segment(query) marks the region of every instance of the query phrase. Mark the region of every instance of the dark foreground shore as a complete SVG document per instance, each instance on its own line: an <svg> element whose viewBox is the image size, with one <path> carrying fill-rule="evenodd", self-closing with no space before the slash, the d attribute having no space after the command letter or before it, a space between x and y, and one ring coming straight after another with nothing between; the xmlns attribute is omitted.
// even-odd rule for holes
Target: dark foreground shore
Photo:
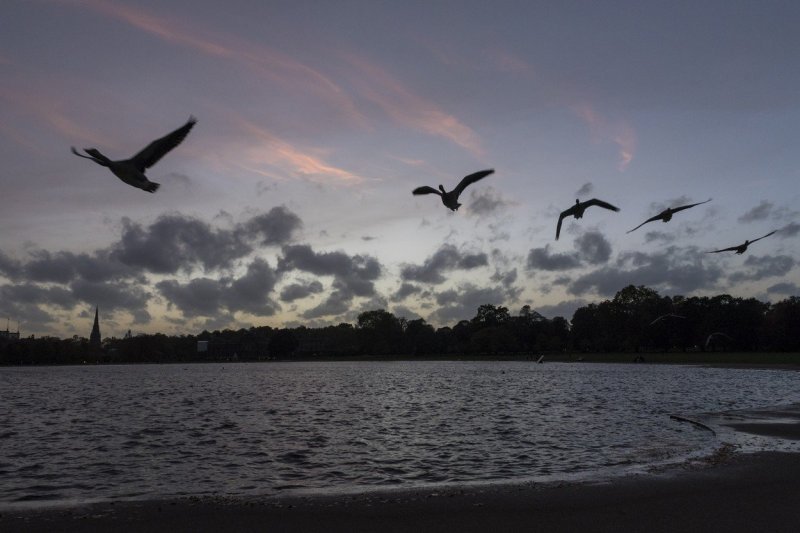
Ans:
<svg viewBox="0 0 800 533"><path fill-rule="evenodd" d="M492 531L596 531L600 532L639 531L647 532L702 531L750 532L755 531L800 531L800 454L766 453L727 456L723 453L710 460L687 464L662 472L625 477L599 482L512 485L375 492L363 494L267 499L183 499L167 501L103 503L79 507L3 512L0 521L0 532L89 532L93 531L140 532L295 531L299 532Z"/></svg>

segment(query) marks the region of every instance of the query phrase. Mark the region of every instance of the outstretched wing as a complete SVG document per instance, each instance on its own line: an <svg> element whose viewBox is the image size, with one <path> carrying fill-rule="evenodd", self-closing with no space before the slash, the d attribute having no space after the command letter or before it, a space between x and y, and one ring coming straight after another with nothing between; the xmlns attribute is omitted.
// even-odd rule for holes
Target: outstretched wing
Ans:
<svg viewBox="0 0 800 533"><path fill-rule="evenodd" d="M469 175L463 178L455 188L453 191L458 197L467 186L478 181L491 174L494 173L494 169L487 169Z"/></svg>
<svg viewBox="0 0 800 533"><path fill-rule="evenodd" d="M754 241L750 241L750 244L767 237L775 233L778 230L773 230L773 231L763 236L753 240Z"/></svg>
<svg viewBox="0 0 800 533"><path fill-rule="evenodd" d="M625 233L630 233L634 231L647 223L662 219L663 213L654 216L648 219L642 223L638 226L627 232Z"/></svg>
<svg viewBox="0 0 800 533"><path fill-rule="evenodd" d="M619 208L608 203L604 201L595 198L582 203L586 207L593 206L597 206L605 208L611 210L615 211L619 211Z"/></svg>
<svg viewBox="0 0 800 533"><path fill-rule="evenodd" d="M700 205L707 203L711 201L711 198L705 201L687 205L677 207L673 208L670 208L670 212L671 210L673 214L674 213Z"/></svg>
<svg viewBox="0 0 800 533"><path fill-rule="evenodd" d="M442 196L440 191L429 186L422 186L413 190L411 194L415 195L436 194Z"/></svg>
<svg viewBox="0 0 800 533"><path fill-rule="evenodd" d="M181 127L163 137L152 142L146 147L134 156L131 160L138 170L142 172L156 163L166 154L182 142L197 121L192 115L187 123Z"/></svg>
<svg viewBox="0 0 800 533"><path fill-rule="evenodd" d="M561 213L557 224L556 236L556 240L560 239L559 238L563 220L564 218L573 214L574 208L575 207L573 207Z"/></svg>
<svg viewBox="0 0 800 533"><path fill-rule="evenodd" d="M728 248L717 250L706 252L709 253L716 253L730 251L737 251L739 247L740 246L733 246Z"/></svg>

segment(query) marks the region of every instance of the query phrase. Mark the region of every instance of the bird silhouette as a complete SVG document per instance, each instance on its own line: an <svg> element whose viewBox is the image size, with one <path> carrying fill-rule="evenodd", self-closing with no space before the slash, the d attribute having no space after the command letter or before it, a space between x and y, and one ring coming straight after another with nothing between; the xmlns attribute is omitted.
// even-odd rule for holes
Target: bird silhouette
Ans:
<svg viewBox="0 0 800 533"><path fill-rule="evenodd" d="M460 195L468 185L476 182L493 173L495 169L487 169L465 176L452 191L447 192L440 183L439 190L429 186L422 186L417 188L412 191L412 195L436 194L440 196L443 204L454 212L462 205L457 201Z"/></svg>
<svg viewBox="0 0 800 533"><path fill-rule="evenodd" d="M777 232L774 230L769 233L752 241L746 240L743 244L722 249L706 252L709 253L716 253L730 251L735 251L736 254L743 254L747 250L748 246Z"/></svg>
<svg viewBox="0 0 800 533"><path fill-rule="evenodd" d="M659 322L660 321L665 320L668 318L674 318L685 319L686 317L672 313L668 313L658 317L649 324L651 326Z"/></svg>
<svg viewBox="0 0 800 533"><path fill-rule="evenodd" d="M94 148L84 149L89 156L82 155L72 146L71 151L77 156L92 160L101 166L108 167L112 173L125 183L148 192L153 193L159 188L160 184L148 180L144 173L145 170L151 167L156 163L166 154L173 149L183 141L196 122L195 117L191 116L186 124L172 132L152 142L130 159L113 161Z"/></svg>
<svg viewBox="0 0 800 533"><path fill-rule="evenodd" d="M619 211L620 209L604 201L595 198L581 203L577 198L574 205L561 213L557 224L556 239L557 241L559 238L563 219L569 216L573 216L577 219L582 218L585 210L589 207L596 206L615 211Z"/></svg>
<svg viewBox="0 0 800 533"><path fill-rule="evenodd" d="M699 205L709 202L712 199L710 198L703 202L696 203L663 210L662 212L648 219L638 226L627 232L630 233L634 231L647 223L655 221L660 219L665 223L671 220L673 215L678 212Z"/></svg>

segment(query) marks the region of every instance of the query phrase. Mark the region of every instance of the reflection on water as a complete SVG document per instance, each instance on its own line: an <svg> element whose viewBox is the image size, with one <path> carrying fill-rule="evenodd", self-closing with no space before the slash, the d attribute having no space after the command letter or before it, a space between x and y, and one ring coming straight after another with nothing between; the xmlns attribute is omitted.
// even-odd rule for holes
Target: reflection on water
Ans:
<svg viewBox="0 0 800 533"><path fill-rule="evenodd" d="M273 494L292 489L341 489L433 483L525 479L572 474L681 458L713 443L714 436L691 425L670 420L668 414L709 412L790 403L799 399L795 372L667 366L501 362L311 362L295 363L18 368L0 368L0 503L221 494Z"/></svg>

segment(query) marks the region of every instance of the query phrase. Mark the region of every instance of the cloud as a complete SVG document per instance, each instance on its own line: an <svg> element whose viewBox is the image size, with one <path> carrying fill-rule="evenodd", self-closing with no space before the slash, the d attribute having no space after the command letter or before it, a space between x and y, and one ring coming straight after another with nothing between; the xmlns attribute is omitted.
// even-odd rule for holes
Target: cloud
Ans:
<svg viewBox="0 0 800 533"><path fill-rule="evenodd" d="M560 316L569 320L573 317L576 310L581 307L585 306L589 303L583 299L575 299L573 300L567 300L551 305L536 306L535 310L544 316L551 319Z"/></svg>
<svg viewBox="0 0 800 533"><path fill-rule="evenodd" d="M22 266L20 262L10 257L1 251L0 252L0 274L9 279L15 279L21 275L23 270Z"/></svg>
<svg viewBox="0 0 800 533"><path fill-rule="evenodd" d="M695 247L680 248L671 245L664 251L652 254L640 252L627 252L620 254L614 266L607 266L577 277L568 288L568 292L575 295L581 295L591 291L603 296L610 296L627 285L644 285L657 289L680 293L714 287L723 275L723 271L715 264L704 264L703 259L704 254Z"/></svg>
<svg viewBox="0 0 800 533"><path fill-rule="evenodd" d="M391 301L396 302L403 301L409 296L422 292L422 289L410 283L402 283L401 287L391 296Z"/></svg>
<svg viewBox="0 0 800 533"><path fill-rule="evenodd" d="M175 305L186 317L191 318L200 316L212 317L221 313L232 314L239 311L259 316L271 316L281 309L270 297L278 278L277 274L262 258L256 258L250 263L245 274L238 278L224 277L220 279L205 278L194 278L184 285L175 280L165 280L156 284L156 288L167 301L169 306Z"/></svg>
<svg viewBox="0 0 800 533"><path fill-rule="evenodd" d="M306 318L318 318L323 316L340 315L347 312L355 297L373 297L375 293L374 281L380 277L382 269L378 260L370 256L360 255L351 256L342 251L330 252L316 252L308 245L283 246L282 252L283 256L279 259L278 272L298 270L321 276L333 276L332 291L326 300L317 306L304 312L302 316Z"/></svg>
<svg viewBox="0 0 800 533"><path fill-rule="evenodd" d="M504 198L497 190L492 187L488 187L472 191L470 196L471 200L469 207L469 214L473 214L479 217L486 216L502 210L510 206L515 205L515 202Z"/></svg>
<svg viewBox="0 0 800 533"><path fill-rule="evenodd" d="M549 244L542 248L530 249L527 259L526 266L528 270L537 270L556 271L572 269L581 266L581 262L578 254L574 253L567 254L565 253L557 253L551 254L549 250Z"/></svg>
<svg viewBox="0 0 800 533"><path fill-rule="evenodd" d="M241 229L245 232L247 236L265 246L278 246L292 241L296 232L302 227L302 221L297 215L284 206L277 206L272 208L269 212L259 215L253 217L241 225Z"/></svg>
<svg viewBox="0 0 800 533"><path fill-rule="evenodd" d="M506 299L506 291L499 287L479 287L469 283L459 286L457 290L453 289L444 291L436 295L436 300L440 307L430 315L428 321L439 325L449 325L464 319L470 319L475 315L479 306L484 304L503 305Z"/></svg>
<svg viewBox="0 0 800 533"><path fill-rule="evenodd" d="M594 138L606 141L610 141L616 144L619 150L619 170L624 171L633 159L637 141L634 128L625 120L610 121L601 115L586 101L572 106L573 112L583 120L589 127Z"/></svg>
<svg viewBox="0 0 800 533"><path fill-rule="evenodd" d="M440 109L437 105L415 93L396 79L384 69L360 57L351 54L345 58L359 71L351 81L362 95L380 107L388 115L397 122L405 126L444 138L478 156L484 154L478 135L458 119Z"/></svg>
<svg viewBox="0 0 800 533"><path fill-rule="evenodd" d="M575 195L579 197L584 196L591 194L594 189L594 185L590 182L588 182L584 184L576 191Z"/></svg>
<svg viewBox="0 0 800 533"><path fill-rule="evenodd" d="M112 246L109 258L131 267L138 267L157 274L174 274L180 271L188 272L199 266L206 270L232 267L234 261L251 253L253 249L248 241L253 240L262 245L281 245L291 241L295 233L302 225L300 218L285 207L279 206L264 214L257 215L237 225L232 230L215 228L209 224L196 218L179 214L162 215L151 226L145 227L128 219L123 219L123 231L119 242Z"/></svg>
<svg viewBox="0 0 800 533"><path fill-rule="evenodd" d="M456 270L471 270L488 264L488 256L484 253L469 254L459 251L453 244L443 244L438 250L421 265L404 265L401 270L401 276L402 280L438 284L446 281L444 274L449 271Z"/></svg>
<svg viewBox="0 0 800 533"><path fill-rule="evenodd" d="M147 310L147 305L151 297L150 293L137 284L125 282L93 282L79 279L71 283L70 288L75 298L92 305L96 305L108 312L125 311L133 315L136 323L145 323L150 321L151 317Z"/></svg>
<svg viewBox="0 0 800 533"><path fill-rule="evenodd" d="M288 303L305 298L313 294L317 294L323 292L323 285L318 281L314 280L309 282L297 283L290 284L283 288L280 294L280 300Z"/></svg>
<svg viewBox="0 0 800 533"><path fill-rule="evenodd" d="M588 231L576 239L574 243L579 255L582 259L590 264L595 265L604 263L608 261L611 255L612 250L610 244L601 233Z"/></svg>
<svg viewBox="0 0 800 533"><path fill-rule="evenodd" d="M328 184L332 183L350 185L362 182L364 178L344 169L337 167L318 156L308 151L296 146L261 127L244 119L240 119L239 124L253 139L261 142L252 145L243 156L251 166L250 170L263 174L258 168L266 164L283 170L290 176L315 182Z"/></svg>
<svg viewBox="0 0 800 533"><path fill-rule="evenodd" d="M800 223L792 222L779 229L776 235L782 238L795 237L800 231ZM2 259L0 256L0 260Z"/></svg>
<svg viewBox="0 0 800 533"><path fill-rule="evenodd" d="M71 309L77 303L73 292L61 287L44 287L37 284L27 283L17 285L6 285L0 286L0 300L8 302L41 305L39 304L56 306L65 309Z"/></svg>
<svg viewBox="0 0 800 533"><path fill-rule="evenodd" d="M762 256L760 257L749 255L742 266L750 268L745 272L737 272L729 276L729 282L736 283L743 281L754 281L764 279L770 277L782 276L789 272L794 266L795 262L793 258L785 255L771 256Z"/></svg>
<svg viewBox="0 0 800 533"><path fill-rule="evenodd" d="M763 199L758 205L754 207L738 218L739 222L747 223L755 221L768 219L775 205Z"/></svg>
<svg viewBox="0 0 800 533"><path fill-rule="evenodd" d="M673 242L676 238L675 234L669 234L664 232L658 231L650 231L645 234L645 242L648 243L654 242L669 243Z"/></svg>
<svg viewBox="0 0 800 533"><path fill-rule="evenodd" d="M205 222L195 218L178 214L163 215L147 228L143 227L127 218L123 219L123 230L121 239L114 248L112 255L124 264L142 268L154 273L173 274L180 270L191 271L197 264L207 270L230 267L233 261L250 253L253 249L238 238L234 232L222 229L215 229Z"/></svg>
<svg viewBox="0 0 800 533"><path fill-rule="evenodd" d="M782 282L773 285L767 288L767 292L773 294L800 295L800 287L793 283Z"/></svg>

